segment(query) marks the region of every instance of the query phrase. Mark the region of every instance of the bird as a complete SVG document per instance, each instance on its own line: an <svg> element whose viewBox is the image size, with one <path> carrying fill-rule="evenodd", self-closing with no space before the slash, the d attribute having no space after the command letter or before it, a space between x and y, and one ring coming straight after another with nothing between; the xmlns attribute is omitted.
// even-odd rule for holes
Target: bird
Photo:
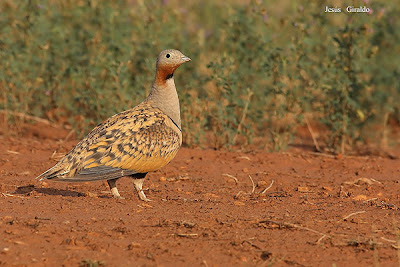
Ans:
<svg viewBox="0 0 400 267"><path fill-rule="evenodd" d="M116 184L117 180L122 177L131 177L132 181L140 199L144 201L150 201L143 192L142 186L147 173L158 170L168 164L176 155L182 144L182 133L179 100L174 80L174 73L177 68L191 59L178 50L170 49L161 52L157 59L155 77L149 94L143 102L132 108L112 116L96 126L91 132L74 147L54 166L38 176L36 179L72 182L82 182L103 180L107 181L114 198L122 198L118 191Z"/></svg>

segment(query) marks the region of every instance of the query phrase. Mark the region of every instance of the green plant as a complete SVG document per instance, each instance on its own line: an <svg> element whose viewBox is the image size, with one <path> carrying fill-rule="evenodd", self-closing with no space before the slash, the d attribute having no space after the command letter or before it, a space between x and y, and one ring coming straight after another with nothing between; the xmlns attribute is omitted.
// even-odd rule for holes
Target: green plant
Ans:
<svg viewBox="0 0 400 267"><path fill-rule="evenodd" d="M5 0L0 2L0 109L7 124L22 121L21 113L71 125L81 136L107 117L136 105L149 93L154 73L154 60L161 49L178 48L193 59L181 69L175 79L181 103L184 144L188 146L209 146L226 149L256 147L277 151L286 149L296 138L298 128L303 125L305 116L324 132L317 142L331 153L347 153L367 145L380 145L384 147L398 143L392 135L391 128L400 122L400 65L400 20L397 15L400 11L400 4L381 0L370 2L373 14L325 14L317 2L296 3L284 0L275 5L261 1L221 3L209 0L180 3L176 1L115 1L73 0L69 1L35 0L19 2Z"/></svg>

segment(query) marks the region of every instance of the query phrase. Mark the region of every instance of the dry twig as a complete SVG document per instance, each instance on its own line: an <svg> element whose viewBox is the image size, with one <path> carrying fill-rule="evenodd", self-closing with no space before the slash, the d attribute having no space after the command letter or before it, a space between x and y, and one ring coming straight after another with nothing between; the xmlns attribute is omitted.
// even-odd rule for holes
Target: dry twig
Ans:
<svg viewBox="0 0 400 267"><path fill-rule="evenodd" d="M335 158L337 156L333 155L319 152L310 152L308 153L314 155L318 156L322 156L331 158Z"/></svg>
<svg viewBox="0 0 400 267"><path fill-rule="evenodd" d="M18 155L20 154L20 152L9 150L7 150L7 153Z"/></svg>
<svg viewBox="0 0 400 267"><path fill-rule="evenodd" d="M326 235L322 235L317 241L316 244L320 244L320 243L323 239L327 237Z"/></svg>
<svg viewBox="0 0 400 267"><path fill-rule="evenodd" d="M252 190L251 194L253 194L255 190L255 184L251 176L249 175L248 175L252 183Z"/></svg>
<svg viewBox="0 0 400 267"><path fill-rule="evenodd" d="M304 117L307 127L310 133L313 140L314 145L316 150L319 152L321 151L321 150L317 141L316 136L307 118L308 117Z"/></svg>
<svg viewBox="0 0 400 267"><path fill-rule="evenodd" d="M365 211L357 211L359 212L355 212L348 215L342 218L342 220L346 220L350 217L355 215L365 213Z"/></svg>
<svg viewBox="0 0 400 267"><path fill-rule="evenodd" d="M42 124L50 125L56 128L60 128L57 125L53 124L49 121L45 119L30 115L14 111L4 110L0 110L0 113L7 114L12 114L13 116L23 118L21 119L33 120L37 122L44 123Z"/></svg>
<svg viewBox="0 0 400 267"><path fill-rule="evenodd" d="M284 222L278 222L271 220L264 220L259 222L260 223L271 223L290 228L296 228L302 230L309 231L323 236L328 238L332 238L329 235L318 231L307 227L304 227L300 225Z"/></svg>
<svg viewBox="0 0 400 267"><path fill-rule="evenodd" d="M245 120L247 113L250 101L253 94L249 87L248 89L248 93L247 97L243 111L241 119L238 125L236 133L234 137L233 138L233 144L235 144L238 137L241 131L242 126Z"/></svg>
<svg viewBox="0 0 400 267"><path fill-rule="evenodd" d="M3 193L1 194L5 197L14 197L25 198L25 197L14 195L7 193Z"/></svg>
<svg viewBox="0 0 400 267"><path fill-rule="evenodd" d="M381 239L391 243L395 243L398 241L394 240L388 239L384 237L381 237Z"/></svg>
<svg viewBox="0 0 400 267"><path fill-rule="evenodd" d="M193 237L191 238L196 237L199 235L196 233L187 234L181 233L177 233L175 234L171 234L179 237Z"/></svg>
<svg viewBox="0 0 400 267"><path fill-rule="evenodd" d="M272 180L269 186L263 190L260 194L262 195L266 193L266 191L267 191L271 188L274 183L274 180Z"/></svg>
<svg viewBox="0 0 400 267"><path fill-rule="evenodd" d="M394 219L393 224L394 228L397 241L397 243L395 246L393 243L392 247L396 249L397 249L397 254L399 267L400 265L400 230L398 226L397 225L397 221L395 220Z"/></svg>
<svg viewBox="0 0 400 267"><path fill-rule="evenodd" d="M232 175L225 173L221 175L224 176L234 179L235 183L238 184L238 179Z"/></svg>

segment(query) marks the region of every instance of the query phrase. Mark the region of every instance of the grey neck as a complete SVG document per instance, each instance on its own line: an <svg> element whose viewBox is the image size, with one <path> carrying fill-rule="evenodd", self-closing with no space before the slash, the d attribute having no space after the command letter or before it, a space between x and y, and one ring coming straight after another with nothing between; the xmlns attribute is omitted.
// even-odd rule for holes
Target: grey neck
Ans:
<svg viewBox="0 0 400 267"><path fill-rule="evenodd" d="M154 83L152 87L151 91L149 95L144 101L151 102L152 106L159 108L161 110L173 120L176 125L181 129L181 124L180 111L179 100L174 81L173 76L165 81L165 83L161 85Z"/></svg>

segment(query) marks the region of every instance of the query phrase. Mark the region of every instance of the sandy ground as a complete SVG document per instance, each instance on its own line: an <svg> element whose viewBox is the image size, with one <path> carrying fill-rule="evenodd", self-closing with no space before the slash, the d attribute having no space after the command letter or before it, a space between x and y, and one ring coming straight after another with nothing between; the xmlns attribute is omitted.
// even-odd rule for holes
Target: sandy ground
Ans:
<svg viewBox="0 0 400 267"><path fill-rule="evenodd" d="M380 157L334 157L327 155L317 155L297 148L285 153L270 153L264 152L244 153L182 148L175 159L160 171L148 175L144 186L147 197L154 201L146 203L139 200L128 177L120 179L118 185L121 194L125 199L117 200L112 198L106 182L74 183L38 182L34 178L51 166L78 141L74 140L64 141L68 131L42 127L29 127L22 135L0 134L0 266L375 266L399 266L400 259L400 160Z"/></svg>

